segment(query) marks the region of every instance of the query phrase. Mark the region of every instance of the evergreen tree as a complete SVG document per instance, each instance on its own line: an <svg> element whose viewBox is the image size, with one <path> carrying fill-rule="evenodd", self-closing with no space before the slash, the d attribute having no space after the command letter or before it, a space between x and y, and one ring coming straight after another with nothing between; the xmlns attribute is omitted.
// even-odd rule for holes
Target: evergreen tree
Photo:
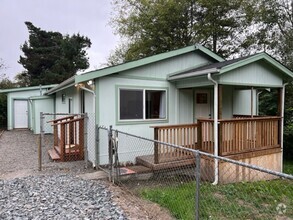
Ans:
<svg viewBox="0 0 293 220"><path fill-rule="evenodd" d="M25 22L29 32L29 40L27 41L20 47L25 56L20 56L19 62L27 70L17 76L16 79L23 83L30 85L49 84L59 83L74 75L77 71L87 69L89 66L88 58L86 56L86 49L90 47L91 45L90 39L79 34L75 34L71 36L67 35L64 36L58 32L46 31L34 26L31 22Z"/></svg>

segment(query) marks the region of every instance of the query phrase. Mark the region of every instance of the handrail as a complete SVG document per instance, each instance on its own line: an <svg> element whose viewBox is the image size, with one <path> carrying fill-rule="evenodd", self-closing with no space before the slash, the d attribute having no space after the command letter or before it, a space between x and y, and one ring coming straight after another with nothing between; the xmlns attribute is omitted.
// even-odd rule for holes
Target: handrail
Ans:
<svg viewBox="0 0 293 220"><path fill-rule="evenodd" d="M53 122L65 120L76 117L73 115L69 115L71 116L61 117L63 118L54 119L46 122L50 123L48 122Z"/></svg>
<svg viewBox="0 0 293 220"><path fill-rule="evenodd" d="M53 126L63 124L68 124L72 122L84 120L84 117L79 117L81 118L77 118L65 121L59 122L51 125Z"/></svg>
<svg viewBox="0 0 293 220"><path fill-rule="evenodd" d="M150 128L159 128L157 129L164 128L173 128L188 127L195 127L198 125L195 123L191 124L178 124L176 125L172 124L174 125L169 125L155 126L150 126Z"/></svg>
<svg viewBox="0 0 293 220"><path fill-rule="evenodd" d="M282 118L279 116L272 116L266 117L266 116L264 117L247 118L240 118L224 119L219 119L218 122L229 122L246 121L253 121L270 120L278 120ZM214 120L215 119L211 119L199 118L198 121L207 122L213 122Z"/></svg>

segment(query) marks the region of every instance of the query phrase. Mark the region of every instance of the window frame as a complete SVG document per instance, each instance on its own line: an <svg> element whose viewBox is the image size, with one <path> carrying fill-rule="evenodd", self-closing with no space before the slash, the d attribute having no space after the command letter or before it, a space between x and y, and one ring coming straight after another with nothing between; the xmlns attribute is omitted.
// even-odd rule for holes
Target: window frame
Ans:
<svg viewBox="0 0 293 220"><path fill-rule="evenodd" d="M117 124L138 123L144 123L163 122L167 122L168 120L168 89L167 87L161 88L163 87L143 87L123 86L117 86L117 104L116 108L117 114L116 113L117 119ZM120 116L120 91L122 90L143 91L142 108L143 106L143 115L142 119L121 119ZM146 116L146 91L160 91L165 92L165 118L161 118L147 119Z"/></svg>

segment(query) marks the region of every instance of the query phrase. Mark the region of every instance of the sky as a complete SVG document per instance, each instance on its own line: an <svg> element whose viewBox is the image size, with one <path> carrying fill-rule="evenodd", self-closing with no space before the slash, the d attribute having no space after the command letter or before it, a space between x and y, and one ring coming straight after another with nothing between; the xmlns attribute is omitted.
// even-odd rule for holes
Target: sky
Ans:
<svg viewBox="0 0 293 220"><path fill-rule="evenodd" d="M75 33L79 33L90 38L92 44L91 48L87 50L90 64L89 70L100 68L106 63L107 58L119 43L119 37L113 34L114 30L110 27L109 23L112 11L111 0L0 0L0 57L7 68L0 70L0 77L4 72L11 80L17 74L24 70L22 65L18 64L19 57L23 55L20 47L29 37L28 31L24 22L28 21L32 22L35 26L47 31L57 31L63 34L67 34L71 35Z"/></svg>

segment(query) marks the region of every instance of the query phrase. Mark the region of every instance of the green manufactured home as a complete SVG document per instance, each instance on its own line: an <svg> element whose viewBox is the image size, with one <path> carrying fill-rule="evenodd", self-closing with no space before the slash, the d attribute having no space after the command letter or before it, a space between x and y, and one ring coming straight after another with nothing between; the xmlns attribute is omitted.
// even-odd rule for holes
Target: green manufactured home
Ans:
<svg viewBox="0 0 293 220"><path fill-rule="evenodd" d="M45 95L54 97L55 113L88 113L90 126L101 125L107 126L112 125L119 130L145 137L172 143L247 162L257 160L261 157L265 160L276 162L263 164L264 167L278 171L282 170L283 117L284 111L285 85L292 80L293 73L288 69L266 53L261 53L232 60L226 60L201 45L195 45L134 61L85 73L71 78L46 92ZM258 117L258 97L261 91L273 88L279 90L279 114L272 117ZM107 144L100 141L99 146L88 142L89 160L93 162L94 166L108 163L108 153ZM125 151L120 154L120 162L135 162L139 156L143 160L143 153L139 149L134 152ZM167 149L154 149L151 167L164 162ZM219 164L206 162L205 166L213 166L215 172L220 168ZM90 130L88 139L95 139L94 129Z"/></svg>

